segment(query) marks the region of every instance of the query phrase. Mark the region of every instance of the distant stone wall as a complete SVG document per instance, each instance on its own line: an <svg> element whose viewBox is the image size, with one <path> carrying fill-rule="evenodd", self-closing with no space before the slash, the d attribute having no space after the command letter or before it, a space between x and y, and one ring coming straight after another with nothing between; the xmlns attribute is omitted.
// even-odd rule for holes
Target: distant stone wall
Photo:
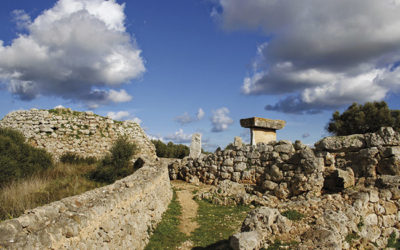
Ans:
<svg viewBox="0 0 400 250"><path fill-rule="evenodd" d="M289 141L280 141L267 144L260 144L252 146L246 145L238 146L233 150L216 151L215 154L204 155L198 159L186 158L179 162L170 164L169 171L171 179L181 179L191 182L198 178L202 182L209 184L217 184L224 180L231 180L235 182L253 184L259 186L263 192L268 192L280 198L286 198L290 196L310 191L319 192L322 188L324 179L323 174L324 162L323 158L316 156L311 148L298 142L293 144Z"/></svg>
<svg viewBox="0 0 400 250"><path fill-rule="evenodd" d="M279 198L286 198L308 192L319 193L324 186L328 189L345 188L355 184L355 178L376 179L377 175L400 175L400 134L395 132L392 128L383 128L375 133L337 137L327 137L316 143L316 148L311 148L298 141L294 143L287 141L271 142L267 144L250 145L238 145L232 150L217 151L213 154L203 156L197 159L187 158L179 162L171 163L169 167L170 179L181 179L191 182L198 180L208 184L217 184L224 180L230 180L235 182L252 184L258 186L262 192L273 195Z"/></svg>
<svg viewBox="0 0 400 250"><path fill-rule="evenodd" d="M57 160L64 152L73 152L83 156L93 156L99 158L108 152L115 140L120 136L127 136L129 140L135 143L138 147L139 151L135 158L141 157L148 162L153 162L156 158L155 148L142 129L137 123L129 122L118 122L111 119L93 114L93 112L78 112L63 108L64 109L43 110L32 109L28 111L17 111L7 114L0 122L0 127L9 127L21 131L32 145L45 149L54 155Z"/></svg>
<svg viewBox="0 0 400 250"><path fill-rule="evenodd" d="M161 220L163 213L167 208L172 198L172 191L166 165L164 167L154 166L144 166L132 175L107 186L90 191L83 194L63 199L29 211L20 217L0 223L0 248L19 249L143 249L148 242L149 234Z"/></svg>

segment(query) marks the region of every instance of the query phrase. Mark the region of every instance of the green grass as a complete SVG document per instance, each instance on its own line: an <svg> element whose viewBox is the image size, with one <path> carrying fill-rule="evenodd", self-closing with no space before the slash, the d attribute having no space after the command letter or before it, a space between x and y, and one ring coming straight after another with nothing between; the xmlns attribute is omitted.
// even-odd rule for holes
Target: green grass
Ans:
<svg viewBox="0 0 400 250"><path fill-rule="evenodd" d="M396 239L396 233L394 232L392 232L389 237L388 240L387 247L398 249L400 249L400 238Z"/></svg>
<svg viewBox="0 0 400 250"><path fill-rule="evenodd" d="M212 204L206 201L200 200L201 201L196 201L199 205L197 221L199 226L192 234L190 238L193 242L195 247L206 247L214 244L221 241L227 241L231 235L233 235L239 228L246 216L250 209L249 207L245 206L224 206Z"/></svg>
<svg viewBox="0 0 400 250"><path fill-rule="evenodd" d="M183 242L187 239L187 236L183 233L179 231L178 227L180 223L179 217L181 214L181 206L177 200L175 190L174 192L173 198L167 210L163 215L161 223L159 224L151 237L149 242L145 249L146 250L171 249L175 249Z"/></svg>
<svg viewBox="0 0 400 250"><path fill-rule="evenodd" d="M296 210L287 210L283 212L280 214L286 217L290 220L294 221L298 221L302 219L305 215L301 213Z"/></svg>
<svg viewBox="0 0 400 250"><path fill-rule="evenodd" d="M345 237L345 241L351 245L354 239L355 240L356 240L360 238L360 237L357 233L353 232L351 233L350 233Z"/></svg>

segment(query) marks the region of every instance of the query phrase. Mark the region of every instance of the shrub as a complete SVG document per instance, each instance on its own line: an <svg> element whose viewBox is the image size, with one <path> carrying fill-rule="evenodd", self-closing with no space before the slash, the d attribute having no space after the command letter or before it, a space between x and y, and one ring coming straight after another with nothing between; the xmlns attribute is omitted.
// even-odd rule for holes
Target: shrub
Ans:
<svg viewBox="0 0 400 250"><path fill-rule="evenodd" d="M60 161L63 163L73 164L75 165L82 164L86 164L91 165L96 163L97 161L98 160L94 157L83 157L78 155L78 154L70 152L66 152L68 153L64 153L60 158Z"/></svg>
<svg viewBox="0 0 400 250"><path fill-rule="evenodd" d="M345 110L341 115L339 111L334 112L331 119L326 128L328 132L338 136L354 134L360 134L374 132L378 131L382 127L393 127L395 130L400 131L400 110L390 110L385 101L381 102L368 102L363 105L361 105L354 103Z"/></svg>
<svg viewBox="0 0 400 250"><path fill-rule="evenodd" d="M24 136L19 132L15 130L7 128L0 128L0 186L15 180L28 177L36 173L44 170L53 167L53 162L51 154L42 149L35 148L25 142Z"/></svg>
<svg viewBox="0 0 400 250"><path fill-rule="evenodd" d="M159 140L152 140L152 142L155 146L156 150L156 153L158 157L171 158L179 158L181 159L189 155L190 150L188 146L180 144L175 144L169 141L167 145L163 142Z"/></svg>
<svg viewBox="0 0 400 250"><path fill-rule="evenodd" d="M301 213L296 210L288 210L283 212L282 211L281 215L286 217L290 220L295 221L301 220L304 216L305 215Z"/></svg>
<svg viewBox="0 0 400 250"><path fill-rule="evenodd" d="M90 174L90 178L102 182L111 183L118 179L128 176L134 172L134 165L131 160L137 149L136 144L128 142L127 138L119 138L114 144L111 149L109 154L104 157L98 164L96 169Z"/></svg>

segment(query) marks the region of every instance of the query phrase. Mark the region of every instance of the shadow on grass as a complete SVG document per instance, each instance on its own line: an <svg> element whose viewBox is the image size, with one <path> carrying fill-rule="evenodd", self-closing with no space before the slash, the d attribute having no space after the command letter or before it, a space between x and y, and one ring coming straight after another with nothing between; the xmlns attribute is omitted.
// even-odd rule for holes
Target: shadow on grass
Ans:
<svg viewBox="0 0 400 250"><path fill-rule="evenodd" d="M211 245L204 247L195 247L191 249L193 250L229 250L233 249L229 246L229 240L221 240Z"/></svg>

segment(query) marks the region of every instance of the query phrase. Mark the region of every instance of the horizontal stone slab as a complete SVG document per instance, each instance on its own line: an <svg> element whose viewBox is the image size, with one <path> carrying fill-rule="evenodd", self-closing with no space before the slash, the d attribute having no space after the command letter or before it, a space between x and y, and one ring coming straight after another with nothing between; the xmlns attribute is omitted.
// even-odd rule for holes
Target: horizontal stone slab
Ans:
<svg viewBox="0 0 400 250"><path fill-rule="evenodd" d="M247 128L261 128L278 130L283 128L285 126L286 122L282 120L275 120L257 117L253 117L251 118L241 119L240 122L241 126Z"/></svg>

